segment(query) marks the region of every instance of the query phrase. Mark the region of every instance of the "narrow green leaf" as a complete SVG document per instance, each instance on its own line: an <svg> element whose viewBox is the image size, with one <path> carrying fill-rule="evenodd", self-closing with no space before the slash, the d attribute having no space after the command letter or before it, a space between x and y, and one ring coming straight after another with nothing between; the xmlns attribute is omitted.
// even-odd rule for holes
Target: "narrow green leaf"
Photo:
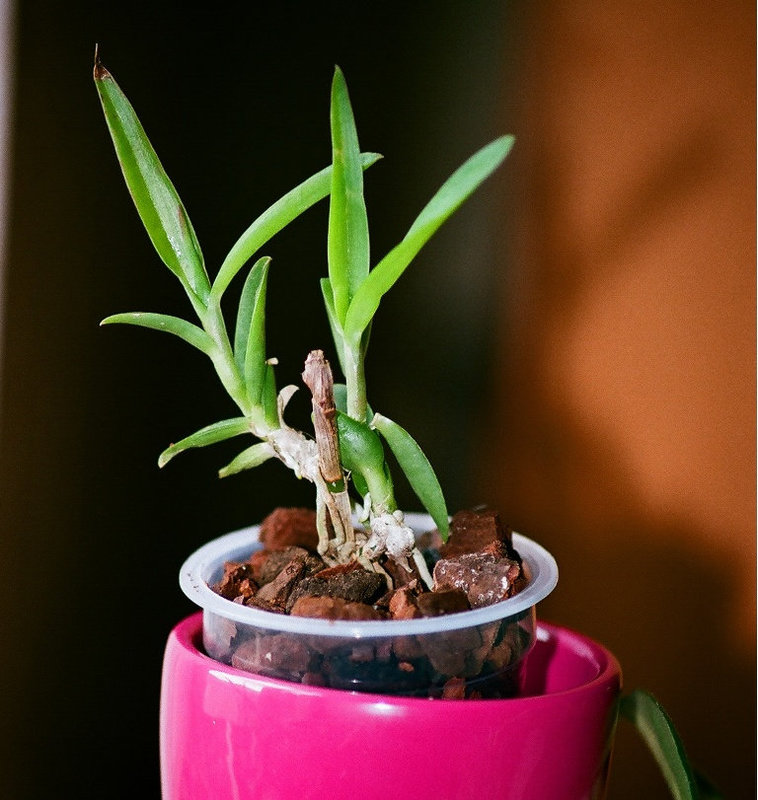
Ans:
<svg viewBox="0 0 758 800"><path fill-rule="evenodd" d="M328 254L329 272L334 298L336 317L340 324L344 321L350 302L369 272L369 240L368 223L363 192L363 179L357 133L346 83L341 70L336 67L332 84L330 116L333 154L328 239Z"/></svg>
<svg viewBox="0 0 758 800"><path fill-rule="evenodd" d="M449 525L447 508L439 482L429 461L417 443L406 430L383 415L376 414L371 425L380 432L392 451L415 493L434 521L444 541L447 540Z"/></svg>
<svg viewBox="0 0 758 800"><path fill-rule="evenodd" d="M239 303L236 320L234 343L234 358L240 372L244 373L245 360L251 328L251 323L256 305L259 300L260 291L266 280L270 258L265 257L258 260L252 267L244 284Z"/></svg>
<svg viewBox="0 0 758 800"><path fill-rule="evenodd" d="M260 215L247 229L234 245L222 264L213 284L211 295L215 301L219 302L223 294L237 273L258 250L275 235L306 210L328 195L331 188L332 166L328 166L291 190ZM382 156L374 153L363 153L361 157L361 165L364 170L378 161Z"/></svg>
<svg viewBox="0 0 758 800"><path fill-rule="evenodd" d="M219 477L223 478L258 466L274 456L274 452L270 445L266 442L260 442L244 450L227 465L223 468L219 470Z"/></svg>
<svg viewBox="0 0 758 800"><path fill-rule="evenodd" d="M655 698L646 691L637 689L620 699L620 714L632 722L650 750L658 765L673 797L677 800L700 800L695 779L680 738L669 716Z"/></svg>
<svg viewBox="0 0 758 800"><path fill-rule="evenodd" d="M234 357L240 371L243 374L248 398L253 405L260 406L266 365L265 307L267 278L271 258L265 257L258 260L252 268L244 285L239 304L235 334Z"/></svg>
<svg viewBox="0 0 758 800"><path fill-rule="evenodd" d="M173 185L164 170L133 108L111 75L97 59L94 69L94 78L107 123L124 177L140 217L157 252L168 268L179 278L188 293L207 305L210 286L199 244L187 213Z"/></svg>
<svg viewBox="0 0 758 800"><path fill-rule="evenodd" d="M245 417L238 417L217 422L207 426L184 438L180 441L172 445L161 453L158 461L159 467L165 466L173 457L190 448L203 447L209 445L250 432L250 421Z"/></svg>
<svg viewBox="0 0 758 800"><path fill-rule="evenodd" d="M320 284L332 336L341 370L345 375L344 352L344 341L340 324L337 318L334 303L334 298L331 286L331 282L327 277L320 280Z"/></svg>
<svg viewBox="0 0 758 800"><path fill-rule="evenodd" d="M173 334L205 353L210 356L214 346L213 341L207 333L197 326L181 318L163 314L146 312L129 312L112 315L102 320L101 325L121 323L134 325Z"/></svg>
<svg viewBox="0 0 758 800"><path fill-rule="evenodd" d="M345 337L348 342L357 341L372 319L384 294L393 286L416 255L436 231L473 192L503 161L512 147L514 140L513 136L504 136L484 147L465 162L443 185L424 208L402 241L381 260L362 283L351 302L343 327Z"/></svg>
<svg viewBox="0 0 758 800"><path fill-rule="evenodd" d="M267 361L265 367L261 400L266 421L272 430L279 427L278 406L277 396L278 397L274 367L271 363Z"/></svg>
<svg viewBox="0 0 758 800"><path fill-rule="evenodd" d="M391 479L385 464L384 451L380 437L365 423L358 422L345 413L337 411L337 421L340 455L343 466L352 473L357 473L363 478L363 484L371 494L373 505L382 505L393 511L395 507L394 495Z"/></svg>

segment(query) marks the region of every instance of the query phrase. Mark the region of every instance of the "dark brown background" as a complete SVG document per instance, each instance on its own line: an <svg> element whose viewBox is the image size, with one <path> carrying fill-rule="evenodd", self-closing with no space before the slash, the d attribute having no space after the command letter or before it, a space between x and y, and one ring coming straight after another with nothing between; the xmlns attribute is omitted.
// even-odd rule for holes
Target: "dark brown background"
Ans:
<svg viewBox="0 0 758 800"><path fill-rule="evenodd" d="M438 3L219 5L196 14L181 4L21 3L18 14L13 178L0 436L1 638L0 791L4 797L158 797L157 707L162 642L173 623L191 610L175 584L178 566L195 545L258 519L275 503L309 502L309 491L274 465L221 483L213 475L234 449L186 455L159 473L154 460L167 442L231 412L203 359L178 342L145 331L96 327L103 315L127 309L188 313L177 285L152 252L122 185L90 78L93 43L136 106L187 206L212 271L238 234L266 204L329 161L328 88L335 61L348 75L363 146L387 155L366 180L375 254L394 244L433 190L469 153L501 132L516 132L518 145L507 165L431 244L379 311L369 362L370 399L417 434L440 473L452 508L484 501L498 505L513 525L545 542L560 559L562 583L541 614L594 635L616 651L630 687L645 685L669 707L697 764L733 799L755 796L755 431L754 420L755 24L753 4L696 2ZM325 209L316 209L272 245L270 339L285 381L295 381L308 348L329 345L316 283L324 268ZM667 796L649 758L622 727L610 792L611 800Z"/></svg>

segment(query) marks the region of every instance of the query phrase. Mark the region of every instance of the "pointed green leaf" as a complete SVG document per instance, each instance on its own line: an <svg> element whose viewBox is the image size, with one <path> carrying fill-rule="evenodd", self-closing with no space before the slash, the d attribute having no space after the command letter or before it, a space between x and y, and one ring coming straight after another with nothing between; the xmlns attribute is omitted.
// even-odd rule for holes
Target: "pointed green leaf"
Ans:
<svg viewBox="0 0 758 800"><path fill-rule="evenodd" d="M261 400L266 421L272 430L279 427L278 406L278 397L274 367L272 363L267 361L265 367Z"/></svg>
<svg viewBox="0 0 758 800"><path fill-rule="evenodd" d="M341 70L337 66L333 77L330 112L333 158L329 219L328 242L329 275L333 292L336 317L340 323L344 322L350 301L369 272L369 240L368 223L363 192L363 178L357 134L346 83Z"/></svg>
<svg viewBox="0 0 758 800"><path fill-rule="evenodd" d="M669 716L655 698L646 691L637 689L620 699L620 714L632 722L647 745L658 765L673 797L677 800L700 800L695 779L680 738Z"/></svg>
<svg viewBox="0 0 758 800"><path fill-rule="evenodd" d="M210 286L201 250L185 208L153 149L133 108L109 72L96 60L94 77L107 123L126 182L140 217L157 252L168 268L179 278L188 294L200 300L204 306L207 302Z"/></svg>
<svg viewBox="0 0 758 800"><path fill-rule="evenodd" d="M258 260L252 268L244 285L239 304L235 334L234 357L240 371L243 375L249 400L255 405L260 405L261 401L266 363L265 311L266 289L268 270L271 258L265 257Z"/></svg>
<svg viewBox="0 0 758 800"><path fill-rule="evenodd" d="M241 294L237 312L234 342L234 358L240 372L244 371L245 360L251 328L251 324L256 306L260 300L261 288L265 286L270 258L264 257L255 262L248 275Z"/></svg>
<svg viewBox="0 0 758 800"><path fill-rule="evenodd" d="M514 141L513 136L504 136L487 145L470 158L448 179L424 208L402 241L381 260L362 283L352 300L343 327L347 342L357 341L372 319L384 294L394 285L412 260L436 231L449 217L502 162L510 151Z"/></svg>
<svg viewBox="0 0 758 800"><path fill-rule="evenodd" d="M334 298L331 286L331 281L327 278L323 278L320 282L321 288L331 332L341 370L345 375L344 352L344 342L341 327L336 315L334 303Z"/></svg>
<svg viewBox="0 0 758 800"><path fill-rule="evenodd" d="M134 325L160 331L172 333L208 355L212 352L214 344L210 336L199 327L181 318L157 313L141 312L128 312L112 315L102 320L101 325L120 323Z"/></svg>
<svg viewBox="0 0 758 800"><path fill-rule="evenodd" d="M275 454L270 445L266 442L260 442L244 450L227 465L219 471L219 477L222 478L256 467L273 457Z"/></svg>
<svg viewBox="0 0 758 800"><path fill-rule="evenodd" d="M163 467L176 455L190 448L202 447L222 441L240 435L251 432L249 420L245 416L221 421L207 426L184 438L163 451L159 457L159 467Z"/></svg>
<svg viewBox="0 0 758 800"><path fill-rule="evenodd" d="M447 540L449 526L447 508L439 482L429 461L417 443L406 430L383 415L376 414L371 425L380 432L388 444L415 493L434 521L444 541Z"/></svg>
<svg viewBox="0 0 758 800"><path fill-rule="evenodd" d="M225 259L213 283L211 293L214 300L219 302L223 294L237 273L258 250L275 235L306 210L328 195L331 189L332 167L329 166L306 180L287 193L264 212L251 224L234 245ZM366 169L382 158L379 154L365 153L361 155L361 168Z"/></svg>

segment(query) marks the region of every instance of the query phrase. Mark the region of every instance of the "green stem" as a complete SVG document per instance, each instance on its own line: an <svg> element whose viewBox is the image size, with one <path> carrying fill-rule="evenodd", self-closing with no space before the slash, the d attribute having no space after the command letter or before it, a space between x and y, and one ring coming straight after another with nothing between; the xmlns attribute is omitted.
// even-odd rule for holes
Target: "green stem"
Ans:
<svg viewBox="0 0 758 800"><path fill-rule="evenodd" d="M228 336L219 304L212 300L207 308L199 314L204 329L213 340L216 346L216 351L212 357L215 369L225 389L244 415L252 419L256 428L264 417L262 409L252 406L247 396L244 381L239 372Z"/></svg>
<svg viewBox="0 0 758 800"><path fill-rule="evenodd" d="M347 391L347 412L349 416L358 421L365 422L367 414L367 400L364 357L360 345L352 347L346 344L345 349L345 375Z"/></svg>

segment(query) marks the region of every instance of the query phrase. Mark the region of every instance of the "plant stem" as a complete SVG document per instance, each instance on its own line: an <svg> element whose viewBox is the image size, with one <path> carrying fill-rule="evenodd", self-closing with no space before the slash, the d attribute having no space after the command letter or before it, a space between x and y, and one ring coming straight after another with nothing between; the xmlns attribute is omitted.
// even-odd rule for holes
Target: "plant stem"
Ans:
<svg viewBox="0 0 758 800"><path fill-rule="evenodd" d="M346 344L345 349L345 375L347 390L347 414L357 421L365 422L367 414L367 402L365 372L365 362L361 346L352 347Z"/></svg>

